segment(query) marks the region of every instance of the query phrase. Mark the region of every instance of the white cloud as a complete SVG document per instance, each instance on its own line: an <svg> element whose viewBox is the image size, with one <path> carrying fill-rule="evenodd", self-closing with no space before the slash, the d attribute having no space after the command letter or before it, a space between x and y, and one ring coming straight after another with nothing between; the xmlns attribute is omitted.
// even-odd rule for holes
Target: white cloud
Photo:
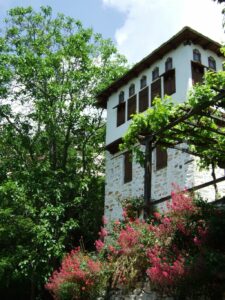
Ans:
<svg viewBox="0 0 225 300"><path fill-rule="evenodd" d="M120 52L126 55L126 56L130 62L135 62L141 59L152 51L157 47L175 34L185 26L189 26L198 31L220 42L225 41L222 26L222 15L221 13L223 6L217 4L211 0L102 0L105 6L113 8L125 14L125 21L122 27L117 29L115 36L117 46Z"/></svg>

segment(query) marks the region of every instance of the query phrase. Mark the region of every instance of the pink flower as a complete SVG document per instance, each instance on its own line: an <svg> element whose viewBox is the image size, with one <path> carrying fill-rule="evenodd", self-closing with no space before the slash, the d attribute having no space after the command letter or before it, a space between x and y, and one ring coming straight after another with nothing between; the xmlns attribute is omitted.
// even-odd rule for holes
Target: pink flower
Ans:
<svg viewBox="0 0 225 300"><path fill-rule="evenodd" d="M108 250L114 254L118 253L117 252L115 248L111 245L109 245L108 248Z"/></svg>
<svg viewBox="0 0 225 300"><path fill-rule="evenodd" d="M104 243L100 240L96 240L95 243L96 248L98 252L100 252L104 246Z"/></svg>
<svg viewBox="0 0 225 300"><path fill-rule="evenodd" d="M114 224L117 226L121 224L121 223L118 219L114 221Z"/></svg>
<svg viewBox="0 0 225 300"><path fill-rule="evenodd" d="M107 232L106 228L101 227L101 231L99 233L100 238L104 238L105 237L108 235L108 230Z"/></svg>
<svg viewBox="0 0 225 300"><path fill-rule="evenodd" d="M158 221L161 217L161 214L157 212L154 212L153 215Z"/></svg>
<svg viewBox="0 0 225 300"><path fill-rule="evenodd" d="M96 262L90 259L87 263L89 268L92 273L95 273L100 272L101 269L100 262Z"/></svg>
<svg viewBox="0 0 225 300"><path fill-rule="evenodd" d="M164 217L162 221L163 224L170 224L171 222L170 218L166 217Z"/></svg>

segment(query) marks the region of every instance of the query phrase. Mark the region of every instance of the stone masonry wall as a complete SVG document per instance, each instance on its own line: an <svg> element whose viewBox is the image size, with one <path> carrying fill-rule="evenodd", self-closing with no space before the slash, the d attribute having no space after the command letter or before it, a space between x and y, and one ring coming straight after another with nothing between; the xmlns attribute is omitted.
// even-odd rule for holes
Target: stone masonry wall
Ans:
<svg viewBox="0 0 225 300"><path fill-rule="evenodd" d="M166 169L156 170L156 154L153 150L152 169L152 198L155 200L168 196L173 188L173 183L177 184L180 188L190 188L213 179L211 175L211 170L207 171L206 170L200 171L197 165L197 159L190 155L174 149L167 149L168 157L168 165ZM135 197L144 197L144 169L133 158L133 170L132 168L133 177L132 181L124 184L124 158L123 153L119 152L119 153L112 155L108 152L106 154L106 176L105 199L105 215L110 219L114 219L121 218L122 213L121 200L126 198ZM215 199L215 190L213 186L208 187L198 191L202 197L211 201ZM225 186L223 182L218 184L219 194L221 196L225 195ZM160 210L166 210L166 201L161 203L157 204L157 208ZM216 174L217 178L224 176L224 169L217 169Z"/></svg>
<svg viewBox="0 0 225 300"><path fill-rule="evenodd" d="M112 156L108 151L106 154L106 176L105 199L105 214L110 219L120 218L122 213L121 200L128 197L144 197L144 169L133 157L133 181L124 184L124 158L123 153L118 153ZM152 195L154 200L170 195L172 188L172 184L174 183L178 184L181 188L192 187L194 183L193 168L193 160L190 155L182 153L173 149L168 149L168 167L157 171L156 168L156 162L155 151L153 151L153 158L152 191ZM160 209L165 208L165 203L158 205Z"/></svg>

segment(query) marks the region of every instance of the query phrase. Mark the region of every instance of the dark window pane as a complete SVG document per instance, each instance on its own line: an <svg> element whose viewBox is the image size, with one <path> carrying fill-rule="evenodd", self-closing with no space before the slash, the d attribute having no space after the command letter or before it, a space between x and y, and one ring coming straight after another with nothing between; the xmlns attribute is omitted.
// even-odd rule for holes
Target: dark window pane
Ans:
<svg viewBox="0 0 225 300"><path fill-rule="evenodd" d="M159 80L154 81L151 85L151 104L153 100L156 97L161 97L161 78L157 79Z"/></svg>
<svg viewBox="0 0 225 300"><path fill-rule="evenodd" d="M142 76L141 80L140 81L140 87L141 89L145 87L147 84L147 77L146 76Z"/></svg>
<svg viewBox="0 0 225 300"><path fill-rule="evenodd" d="M197 63L192 62L191 67L192 65L192 80L193 84L200 83L202 83L204 74L204 66L201 65Z"/></svg>
<svg viewBox="0 0 225 300"><path fill-rule="evenodd" d="M164 74L164 94L167 95L171 95L176 92L175 77L175 69L169 71Z"/></svg>
<svg viewBox="0 0 225 300"><path fill-rule="evenodd" d="M158 78L159 76L159 69L157 66L152 72L152 80L154 80Z"/></svg>
<svg viewBox="0 0 225 300"><path fill-rule="evenodd" d="M121 91L119 94L119 103L125 102L124 101L124 91Z"/></svg>
<svg viewBox="0 0 225 300"><path fill-rule="evenodd" d="M121 125L125 122L125 102L120 103L117 107L117 127Z"/></svg>
<svg viewBox="0 0 225 300"><path fill-rule="evenodd" d="M168 71L172 69L172 58L170 57L168 58L167 59L165 65L165 71Z"/></svg>
<svg viewBox="0 0 225 300"><path fill-rule="evenodd" d="M143 112L143 111L147 110L147 109L149 106L149 89L147 86L146 88L140 91L139 94L139 112Z"/></svg>
<svg viewBox="0 0 225 300"><path fill-rule="evenodd" d="M162 148L159 146L157 146L156 151L156 170L159 170L163 168L167 167L167 149Z"/></svg>
<svg viewBox="0 0 225 300"><path fill-rule="evenodd" d="M129 97L135 94L135 85L133 84L131 84L129 88Z"/></svg>
<svg viewBox="0 0 225 300"><path fill-rule="evenodd" d="M193 60L197 62L201 63L201 54L198 49L194 49L193 52Z"/></svg>
<svg viewBox="0 0 225 300"><path fill-rule="evenodd" d="M127 116L128 121L130 118L131 120L131 115L136 113L137 110L136 105L136 95L135 95L130 98L128 100Z"/></svg>
<svg viewBox="0 0 225 300"><path fill-rule="evenodd" d="M126 152L124 155L124 183L126 183L132 181L132 156L131 152Z"/></svg>
<svg viewBox="0 0 225 300"><path fill-rule="evenodd" d="M213 57L209 57L208 60L208 64L209 68L215 71L216 71L216 62L214 58Z"/></svg>

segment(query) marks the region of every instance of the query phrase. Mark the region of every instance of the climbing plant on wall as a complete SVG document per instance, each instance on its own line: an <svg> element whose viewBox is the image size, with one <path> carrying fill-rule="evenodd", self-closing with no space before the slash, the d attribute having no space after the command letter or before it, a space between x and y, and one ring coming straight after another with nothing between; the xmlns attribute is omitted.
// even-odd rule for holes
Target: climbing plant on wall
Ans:
<svg viewBox="0 0 225 300"><path fill-rule="evenodd" d="M135 153L138 160L142 163L144 162L144 154L140 149L139 144L147 140L151 141L153 149L158 145L177 149L200 157L202 167L208 167L212 164L216 165L223 166L225 162L224 154L225 144L225 121L224 117L225 99L225 72L221 71L217 73L210 71L205 74L204 84L196 84L190 92L186 102L179 104L174 103L170 97L166 97L162 99L156 98L153 103L153 107L148 109L147 112L139 114L133 116L133 121L123 139L122 149L127 148ZM180 145L185 142L189 147Z"/></svg>

